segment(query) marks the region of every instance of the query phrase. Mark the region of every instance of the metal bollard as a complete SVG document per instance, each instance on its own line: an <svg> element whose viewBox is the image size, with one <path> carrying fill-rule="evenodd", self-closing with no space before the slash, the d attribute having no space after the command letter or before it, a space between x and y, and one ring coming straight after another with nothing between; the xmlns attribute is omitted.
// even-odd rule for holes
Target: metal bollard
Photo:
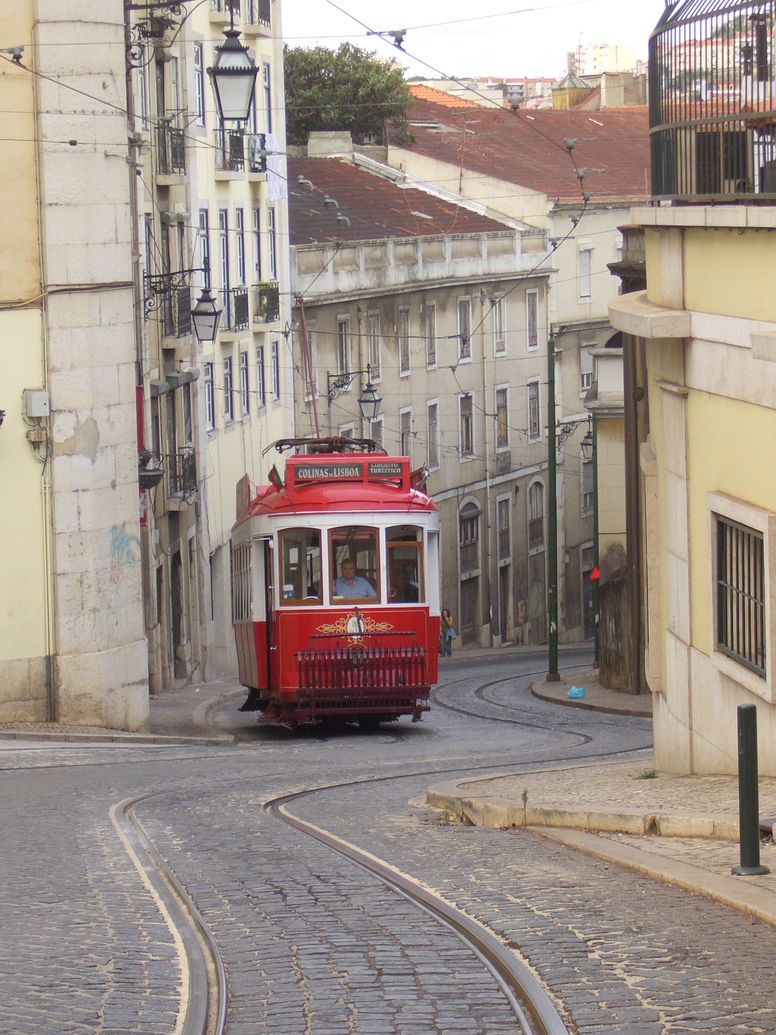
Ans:
<svg viewBox="0 0 776 1035"><path fill-rule="evenodd" d="M757 752L757 711L754 705L738 706L738 764L739 798L740 854L740 865L731 869L733 875L763 875L771 871L760 864L759 813L758 759Z"/></svg>

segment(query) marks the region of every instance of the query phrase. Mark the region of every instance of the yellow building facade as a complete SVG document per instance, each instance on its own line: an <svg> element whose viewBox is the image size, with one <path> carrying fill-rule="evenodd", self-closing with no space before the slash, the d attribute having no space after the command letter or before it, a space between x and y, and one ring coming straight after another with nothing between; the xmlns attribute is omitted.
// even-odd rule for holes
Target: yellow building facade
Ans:
<svg viewBox="0 0 776 1035"><path fill-rule="evenodd" d="M613 324L628 334L645 339L647 373L644 404L649 410L649 435L641 447L641 470L647 647L646 670L654 701L656 766L662 770L687 773L735 773L737 769L737 706L756 705L761 773L776 775L776 704L773 653L776 642L776 474L772 448L776 431L776 305L771 288L776 267L776 210L770 207L720 205L636 210L634 221L645 227L647 291L621 297L609 307Z"/></svg>

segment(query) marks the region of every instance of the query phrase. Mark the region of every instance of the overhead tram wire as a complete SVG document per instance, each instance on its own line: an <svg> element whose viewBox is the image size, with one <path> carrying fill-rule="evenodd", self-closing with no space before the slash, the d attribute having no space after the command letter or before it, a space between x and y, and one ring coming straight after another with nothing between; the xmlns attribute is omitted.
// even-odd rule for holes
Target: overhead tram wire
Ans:
<svg viewBox="0 0 776 1035"><path fill-rule="evenodd" d="M589 196L582 186L583 175L577 165L573 152L573 145L562 145L543 132L532 122L523 123L530 128L555 148L568 155L578 182L582 199L582 211L567 234L558 240L546 256L535 265L526 276L535 273L563 243L572 236L586 212L589 202ZM333 0L326 0L327 4L366 29L370 34L378 36L391 46L418 62L448 81L470 89L457 78L449 75L405 49L400 41L389 42L383 34L372 29L365 23L340 6ZM499 103L473 89L474 94L500 110L504 110ZM469 330L469 338L480 328L495 306L493 303L490 309L481 319L479 324ZM518 287L519 281L503 296L505 297ZM453 372L457 369L458 363L454 365Z"/></svg>

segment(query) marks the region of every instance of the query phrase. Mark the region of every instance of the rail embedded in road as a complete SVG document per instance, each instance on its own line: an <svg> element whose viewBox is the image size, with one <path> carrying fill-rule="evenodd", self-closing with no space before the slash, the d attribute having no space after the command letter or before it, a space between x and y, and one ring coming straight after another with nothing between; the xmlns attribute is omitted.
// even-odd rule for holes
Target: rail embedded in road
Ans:
<svg viewBox="0 0 776 1035"><path fill-rule="evenodd" d="M302 791L275 798L265 803L264 808L272 815L320 842L368 872L455 933L478 956L500 987L515 1015L521 1035L569 1035L569 1030L543 987L527 966L494 934L480 923L409 877L349 842L293 815L286 807L291 803L316 792Z"/></svg>

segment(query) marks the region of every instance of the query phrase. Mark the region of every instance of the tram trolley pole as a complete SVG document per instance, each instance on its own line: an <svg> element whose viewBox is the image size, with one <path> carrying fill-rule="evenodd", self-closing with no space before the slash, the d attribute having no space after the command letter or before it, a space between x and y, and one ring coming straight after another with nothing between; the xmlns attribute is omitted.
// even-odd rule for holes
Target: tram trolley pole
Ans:
<svg viewBox="0 0 776 1035"><path fill-rule="evenodd" d="M739 792L740 865L731 869L732 874L749 876L767 874L771 871L760 863L759 814L758 762L757 747L757 711L754 705L738 706L738 770Z"/></svg>

